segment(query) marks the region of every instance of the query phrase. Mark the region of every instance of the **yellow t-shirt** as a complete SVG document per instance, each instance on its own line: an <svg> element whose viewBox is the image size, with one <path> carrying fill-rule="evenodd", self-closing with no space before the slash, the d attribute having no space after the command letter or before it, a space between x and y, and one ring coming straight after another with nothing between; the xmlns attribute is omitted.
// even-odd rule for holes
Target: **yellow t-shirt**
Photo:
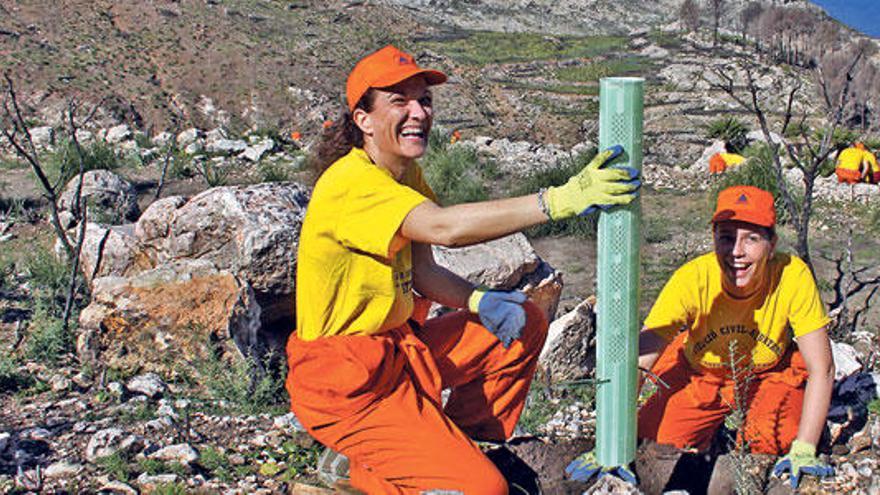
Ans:
<svg viewBox="0 0 880 495"><path fill-rule="evenodd" d="M402 325L411 315L413 308L411 242L395 243L392 254L392 243L406 215L416 206L429 199L436 202L436 197L425 181L418 165L411 166L399 183L387 170L376 166L362 149L355 148L330 166L317 181L305 215L300 236L297 260L296 289L297 333L302 340L313 340L322 336L368 334L378 333Z"/></svg>
<svg viewBox="0 0 880 495"><path fill-rule="evenodd" d="M670 342L680 330L686 330L685 356L696 369L730 368L730 343L736 341L735 356L750 355L756 371L773 367L784 354L791 341L790 328L796 338L824 327L830 321L819 297L818 290L808 266L798 257L777 252L768 263L768 277L763 287L750 297L742 299L733 298L722 287L722 271L714 251L701 256L685 264L675 272L659 295L643 326Z"/></svg>
<svg viewBox="0 0 880 495"><path fill-rule="evenodd" d="M876 158L870 151L861 149L854 147L849 147L840 152L837 162L837 168L845 170L857 171L861 172L864 164L868 173L876 173L880 172L880 167L877 162Z"/></svg>

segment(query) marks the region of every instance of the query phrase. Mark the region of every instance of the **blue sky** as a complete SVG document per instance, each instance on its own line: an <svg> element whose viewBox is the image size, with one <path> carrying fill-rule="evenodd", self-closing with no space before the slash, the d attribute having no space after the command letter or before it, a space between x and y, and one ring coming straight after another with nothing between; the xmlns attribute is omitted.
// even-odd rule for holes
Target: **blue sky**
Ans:
<svg viewBox="0 0 880 495"><path fill-rule="evenodd" d="M816 4L824 8L831 16L855 29L871 36L880 38L880 0L811 0Z"/></svg>

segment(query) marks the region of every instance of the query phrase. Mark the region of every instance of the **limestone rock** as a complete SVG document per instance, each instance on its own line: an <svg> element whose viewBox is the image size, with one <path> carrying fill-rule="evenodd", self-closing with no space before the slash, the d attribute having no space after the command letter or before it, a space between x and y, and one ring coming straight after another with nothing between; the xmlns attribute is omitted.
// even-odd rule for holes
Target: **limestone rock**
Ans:
<svg viewBox="0 0 880 495"><path fill-rule="evenodd" d="M595 323L594 310L595 298L589 298L576 306L572 311L553 321L550 325L547 339L541 353L539 363L547 371L554 382L581 379L586 377L595 367Z"/></svg>
<svg viewBox="0 0 880 495"><path fill-rule="evenodd" d="M839 381L860 371L862 366L858 359L857 351L848 344L835 342L831 341L833 359L835 367L835 381Z"/></svg>
<svg viewBox="0 0 880 495"><path fill-rule="evenodd" d="M121 124L111 128L107 130L105 138L108 143L115 144L120 143L131 138L132 138L132 133L129 127L125 124Z"/></svg>
<svg viewBox="0 0 880 495"><path fill-rule="evenodd" d="M85 172L83 177L82 198L88 206L89 220L107 224L117 224L136 220L140 213L137 203L137 195L132 185L114 173L108 170L93 170ZM79 222L79 211L75 208L76 192L78 181L78 176L72 179L66 186L59 199L59 210L73 214L74 221ZM72 225L64 225L66 229Z"/></svg>
<svg viewBox="0 0 880 495"><path fill-rule="evenodd" d="M143 437L128 433L119 428L107 428L94 434L86 446L85 455L86 460L90 462L94 462L99 458L108 456L118 453L132 453L138 451L143 448Z"/></svg>
<svg viewBox="0 0 880 495"><path fill-rule="evenodd" d="M143 250L134 234L134 229L132 225L108 226L89 222L86 226L86 231L82 250L80 256L80 262L86 283L91 287L93 279L111 275L123 276L152 268L153 263Z"/></svg>
<svg viewBox="0 0 880 495"><path fill-rule="evenodd" d="M149 208L147 218L135 228L139 241L155 253L159 264L181 259L200 259L210 261L217 269L229 271L246 282L253 288L262 311L262 322L267 325L278 323L289 327L294 318L293 287L299 232L309 196L306 188L296 183L273 183L250 186L217 187L203 192L178 208L166 203Z"/></svg>
<svg viewBox="0 0 880 495"><path fill-rule="evenodd" d="M193 143L195 143L201 135L201 131L195 128L192 128L184 130L177 135L176 140L178 146L182 147L186 147Z"/></svg>
<svg viewBox="0 0 880 495"><path fill-rule="evenodd" d="M63 460L54 463L48 466L43 473L47 478L71 478L76 476L82 471L83 467L82 465L68 462Z"/></svg>
<svg viewBox="0 0 880 495"><path fill-rule="evenodd" d="M182 464L189 464L199 459L199 454L193 447L188 444L176 444L174 445L166 446L148 455L148 457L164 461Z"/></svg>
<svg viewBox="0 0 880 495"><path fill-rule="evenodd" d="M155 373L145 373L147 374L138 375L130 379L126 385L126 387L130 392L142 394L149 398L157 398L163 394L167 389L167 387L163 380Z"/></svg>
<svg viewBox="0 0 880 495"><path fill-rule="evenodd" d="M77 352L83 360L99 359L105 365L123 370L174 373L174 364L206 357L211 342L232 343L244 353L256 350L260 344L260 308L249 285L227 271L218 270L207 260L181 260L128 278L104 277L93 281L93 301L80 314L81 331L77 344Z"/></svg>
<svg viewBox="0 0 880 495"><path fill-rule="evenodd" d="M49 126L42 126L36 127L30 129L31 138L35 146L39 148L44 148L53 145L55 141L55 132L53 127Z"/></svg>

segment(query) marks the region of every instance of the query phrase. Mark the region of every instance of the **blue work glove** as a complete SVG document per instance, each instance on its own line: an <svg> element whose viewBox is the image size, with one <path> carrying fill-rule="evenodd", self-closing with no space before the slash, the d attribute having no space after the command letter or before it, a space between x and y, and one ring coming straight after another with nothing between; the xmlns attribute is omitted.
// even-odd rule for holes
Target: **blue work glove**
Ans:
<svg viewBox="0 0 880 495"><path fill-rule="evenodd" d="M623 152L623 147L616 145L601 152L577 174L571 177L564 185L549 188L539 193L539 201L546 214L553 220L560 220L577 215L581 216L591 213L598 208L606 209L616 205L628 204L634 199L641 184L637 179L638 171L630 167L603 167Z"/></svg>
<svg viewBox="0 0 880 495"><path fill-rule="evenodd" d="M817 448L813 445L796 439L792 444L789 453L780 459L776 464L773 473L776 477L786 472L790 472L790 483L792 488L797 488L802 474L809 474L822 478L833 475L833 468L816 458L815 452Z"/></svg>
<svg viewBox="0 0 880 495"><path fill-rule="evenodd" d="M499 339L504 347L508 348L514 340L519 338L525 325L526 319L525 311L521 304L526 301L527 297L524 293L516 291L490 290L484 287L477 287L468 299L468 307L471 312L478 314L483 325Z"/></svg>
<svg viewBox="0 0 880 495"><path fill-rule="evenodd" d="M604 467L599 464L593 451L582 454L577 457L567 466L565 470L571 480L583 482L587 482L594 476L598 476L597 480L606 475L612 474L633 485L638 484L635 475L627 466L608 467Z"/></svg>

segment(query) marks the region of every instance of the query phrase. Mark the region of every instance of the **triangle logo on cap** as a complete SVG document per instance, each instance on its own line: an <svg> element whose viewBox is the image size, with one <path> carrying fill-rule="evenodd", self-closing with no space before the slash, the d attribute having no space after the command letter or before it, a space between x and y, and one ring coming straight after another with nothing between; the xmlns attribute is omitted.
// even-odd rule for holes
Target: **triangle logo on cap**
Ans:
<svg viewBox="0 0 880 495"><path fill-rule="evenodd" d="M747 194L741 194L738 198L736 202L738 204L746 204L748 203L748 199L746 195Z"/></svg>
<svg viewBox="0 0 880 495"><path fill-rule="evenodd" d="M401 55L399 58L398 63L401 65L411 64L412 62L408 57Z"/></svg>

